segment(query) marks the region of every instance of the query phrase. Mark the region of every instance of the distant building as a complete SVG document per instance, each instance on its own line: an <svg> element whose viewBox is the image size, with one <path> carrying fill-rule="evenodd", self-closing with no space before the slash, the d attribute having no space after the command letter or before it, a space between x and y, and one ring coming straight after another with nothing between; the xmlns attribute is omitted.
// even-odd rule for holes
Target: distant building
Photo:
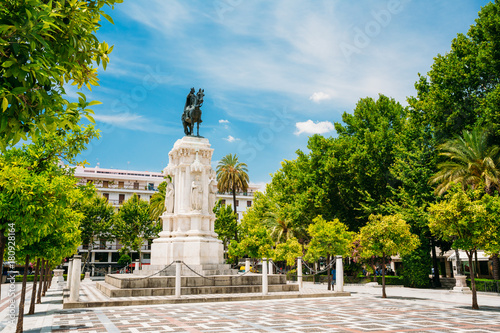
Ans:
<svg viewBox="0 0 500 333"><path fill-rule="evenodd" d="M107 169L96 167L85 167L77 166L75 169L75 175L79 180L79 184L83 185L92 182L99 193L103 196L118 210L121 205L135 193L143 200L149 201L153 194L158 191L158 186L165 180L162 172L138 171L111 169ZM102 241L97 241L92 251L90 263L98 271L94 274L104 274L108 272L109 266L114 271L120 256L119 251L123 246L116 240L106 242ZM243 214L253 203L255 191L260 190L258 185L251 184L246 192L236 194L236 203L238 215L238 220L241 220ZM151 243L145 242L141 250L141 262L149 265L151 253ZM232 193L217 193L217 199L221 199L223 204L233 205ZM85 254L88 250L87 246L82 245L78 249L79 254ZM131 256L133 261L138 258L138 253L132 251Z"/></svg>

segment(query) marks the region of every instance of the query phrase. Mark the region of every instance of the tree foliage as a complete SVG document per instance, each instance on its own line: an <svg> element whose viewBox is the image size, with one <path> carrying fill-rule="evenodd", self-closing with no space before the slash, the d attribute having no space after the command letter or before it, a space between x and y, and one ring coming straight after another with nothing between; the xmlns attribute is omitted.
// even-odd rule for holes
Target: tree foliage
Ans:
<svg viewBox="0 0 500 333"><path fill-rule="evenodd" d="M419 241L418 236L411 233L409 225L403 220L401 215L397 214L393 215L370 215L368 223L360 229L359 235L359 239L361 251L361 257L365 258L378 257L382 258L382 297L386 298L385 287L385 260L386 256L393 256L397 255L404 256L409 254L415 250L419 245Z"/></svg>
<svg viewBox="0 0 500 333"><path fill-rule="evenodd" d="M355 233L348 230L347 226L336 219L332 221L327 221L322 218L322 216L319 216L314 219L312 224L309 225L308 230L311 240L307 248L307 252L304 258L307 261L316 261L321 257L326 257L329 255L340 255L345 256L351 253L353 247L354 235Z"/></svg>
<svg viewBox="0 0 500 333"><path fill-rule="evenodd" d="M61 128L76 128L81 115L85 115L89 120L93 121L89 107L100 102L87 102L82 92L77 103L70 103L65 97L66 90L65 84L71 83L79 88L84 85L90 89L92 85L98 85L96 65L106 68L112 48L105 42L100 42L95 35L100 26L99 22L103 16L112 23L111 17L104 13L103 7L107 5L112 7L123 0L101 0L91 1L59 0L47 1L29 0L23 1L5 0L0 8L0 111L0 148L4 149L28 137L36 138L42 133L49 133Z"/></svg>
<svg viewBox="0 0 500 333"><path fill-rule="evenodd" d="M150 219L148 202L140 199L137 194L134 193L129 199L125 201L116 215L113 229L114 235L124 247L123 248L122 254L131 250L141 253L141 249L145 240L149 240L157 236L160 228Z"/></svg>
<svg viewBox="0 0 500 333"><path fill-rule="evenodd" d="M214 223L214 229L217 234L219 239L223 242L225 248L227 248L232 239L234 241L234 236L237 232L237 217L234 213L232 209L231 205L223 205L220 200L219 200L213 209L215 214L216 219Z"/></svg>
<svg viewBox="0 0 500 333"><path fill-rule="evenodd" d="M500 63L500 33L498 28L500 17L500 2L496 0L482 7L477 20L470 28L466 35L460 33L451 43L451 50L444 55L438 54L427 76L421 76L419 80L415 85L418 92L417 96L419 101L418 109L423 110L425 123L430 124L435 130L436 139L441 143L452 138L463 130L471 130L475 127L491 128L496 143L500 137L500 87L499 83Z"/></svg>
<svg viewBox="0 0 500 333"><path fill-rule="evenodd" d="M492 216L488 215L487 205L493 212L498 206L498 202L493 206L491 197L487 194L481 197L481 190L471 190L463 191L457 183L449 191L444 197L445 200L430 206L429 210L431 215L429 225L431 232L442 238L453 242L453 248L457 249L461 249L465 251L469 260L469 267L473 268L472 261L472 256L477 249L487 246L492 241L498 242L497 238L499 225L497 220L491 218L498 218L498 212ZM471 273L472 305L474 309L478 308L474 278L474 274Z"/></svg>
<svg viewBox="0 0 500 333"><path fill-rule="evenodd" d="M461 183L464 189L470 186L476 189L482 182L485 186L485 191L490 194L500 189L500 171L499 167L500 163L500 147L496 145L492 145L488 144L488 133L485 129L474 128L471 132L464 130L462 136L445 142L438 147L441 156L447 159L438 165L439 171L431 179L431 183L439 183L435 191L440 195L444 194L455 182Z"/></svg>

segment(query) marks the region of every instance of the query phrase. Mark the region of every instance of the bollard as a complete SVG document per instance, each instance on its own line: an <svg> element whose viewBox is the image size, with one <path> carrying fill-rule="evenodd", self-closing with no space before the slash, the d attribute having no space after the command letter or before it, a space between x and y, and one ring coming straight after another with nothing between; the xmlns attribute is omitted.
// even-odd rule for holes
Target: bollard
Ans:
<svg viewBox="0 0 500 333"><path fill-rule="evenodd" d="M109 265L108 268L108 274L111 274L111 265Z"/></svg>
<svg viewBox="0 0 500 333"><path fill-rule="evenodd" d="M175 263L176 270L175 281L175 297L178 298L181 296L181 261L177 260Z"/></svg>
<svg viewBox="0 0 500 333"><path fill-rule="evenodd" d="M269 275L273 274L273 263L271 259L269 259L268 262L268 273Z"/></svg>
<svg viewBox="0 0 500 333"><path fill-rule="evenodd" d="M250 258L246 258L245 263L245 272L249 272L250 270Z"/></svg>
<svg viewBox="0 0 500 333"><path fill-rule="evenodd" d="M266 258L262 258L262 293L263 295L267 295L268 293L268 285L267 264L267 260Z"/></svg>
<svg viewBox="0 0 500 333"><path fill-rule="evenodd" d="M337 255L336 258L336 280L335 291L339 292L343 292L344 291L343 286L344 282L343 271L343 262L342 257L341 255Z"/></svg>
<svg viewBox="0 0 500 333"><path fill-rule="evenodd" d="M68 268L67 277L67 281L66 285L69 290L71 289L71 280L73 265L73 258L71 258L69 259Z"/></svg>
<svg viewBox="0 0 500 333"><path fill-rule="evenodd" d="M299 291L302 291L303 287L302 272L302 257L298 257L297 262L297 279L299 286Z"/></svg>
<svg viewBox="0 0 500 333"><path fill-rule="evenodd" d="M136 259L135 261L135 265L134 274L137 270L137 274L140 269L140 264L139 259Z"/></svg>
<svg viewBox="0 0 500 333"><path fill-rule="evenodd" d="M81 269L81 256L79 255L75 255L73 259L73 266L71 278L70 301L73 302L78 302L79 298L80 281Z"/></svg>

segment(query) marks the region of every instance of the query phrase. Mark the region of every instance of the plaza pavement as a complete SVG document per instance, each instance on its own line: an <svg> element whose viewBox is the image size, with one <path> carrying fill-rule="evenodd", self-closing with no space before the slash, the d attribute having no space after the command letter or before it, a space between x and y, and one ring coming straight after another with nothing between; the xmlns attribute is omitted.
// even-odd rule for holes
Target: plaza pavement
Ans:
<svg viewBox="0 0 500 333"><path fill-rule="evenodd" d="M35 316L25 316L24 323L25 332L208 332L470 332L500 332L500 294L477 293L480 310L470 310L471 295L454 293L446 290L416 289L397 287L387 287L387 299L381 299L381 289L376 287L356 286L346 285L345 290L351 292L351 297L322 297L308 298L226 302L206 302L186 304L172 304L70 309L66 310L62 309L62 289L52 288L37 306ZM2 299L0 303L0 332L15 332L15 325L8 325L8 308L7 285L2 285ZM325 284L304 283L304 294L327 293ZM85 294L89 290L88 286L81 289L81 297L93 297ZM30 293L28 290L26 308L28 310ZM20 284L17 288L19 297Z"/></svg>

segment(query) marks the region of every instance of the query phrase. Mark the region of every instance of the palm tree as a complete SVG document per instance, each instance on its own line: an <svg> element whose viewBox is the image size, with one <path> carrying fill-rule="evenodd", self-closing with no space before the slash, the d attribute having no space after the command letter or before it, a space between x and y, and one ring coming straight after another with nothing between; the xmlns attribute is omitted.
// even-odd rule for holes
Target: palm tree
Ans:
<svg viewBox="0 0 500 333"><path fill-rule="evenodd" d="M439 170L430 180L431 184L439 183L436 189L437 195L442 195L451 187L453 183L461 183L464 189L469 186L476 188L484 183L486 193L491 194L496 190L499 191L500 161L500 147L496 145L488 145L488 135L487 131L476 128L471 132L464 130L463 137L458 137L448 141L438 147L441 156L447 157L446 161L438 165Z"/></svg>
<svg viewBox="0 0 500 333"><path fill-rule="evenodd" d="M167 182L165 181L160 183L158 187L158 192L154 193L151 197L149 204L149 212L151 220L155 222L161 222L160 217L165 210L165 202L166 188Z"/></svg>
<svg viewBox="0 0 500 333"><path fill-rule="evenodd" d="M234 213L237 214L236 197L236 193L240 191L246 192L248 185L249 177L247 173L248 171L246 164L238 161L238 156L230 154L223 157L219 162L216 169L217 177L217 188L220 193L231 192L233 197L233 205ZM235 234L235 240L238 241L237 232Z"/></svg>
<svg viewBox="0 0 500 333"><path fill-rule="evenodd" d="M448 141L438 147L441 156L447 157L446 161L438 165L439 170L430 180L431 184L439 183L436 189L437 195L442 195L455 183L461 183L464 189L468 187L477 188L483 184L485 187L485 192L491 195L496 191L500 191L499 181L500 179L500 147L496 145L488 145L488 130L476 128L470 132L466 130L463 131L463 136ZM498 254L493 255L493 274L496 279L499 277L499 269ZM458 249L455 253L457 259L457 266L460 265Z"/></svg>

